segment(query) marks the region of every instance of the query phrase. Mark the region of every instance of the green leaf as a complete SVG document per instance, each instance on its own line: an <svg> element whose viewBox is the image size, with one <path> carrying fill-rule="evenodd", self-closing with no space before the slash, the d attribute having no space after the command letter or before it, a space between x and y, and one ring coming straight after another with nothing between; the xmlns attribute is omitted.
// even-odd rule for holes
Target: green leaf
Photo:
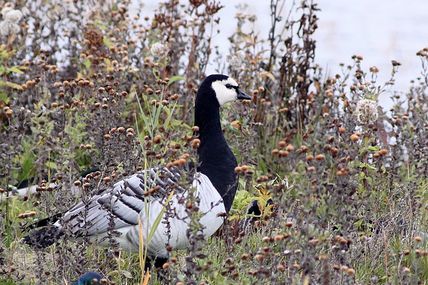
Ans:
<svg viewBox="0 0 428 285"><path fill-rule="evenodd" d="M370 151L379 151L380 149L380 147L378 146L369 146L367 149Z"/></svg>
<svg viewBox="0 0 428 285"><path fill-rule="evenodd" d="M124 270L122 270L120 271L123 276L128 279L131 279L132 278L132 274L128 271Z"/></svg>
<svg viewBox="0 0 428 285"><path fill-rule="evenodd" d="M24 73L22 69L26 69L23 67L17 66L13 66L7 69L8 73L13 73L22 74Z"/></svg>
<svg viewBox="0 0 428 285"><path fill-rule="evenodd" d="M45 164L47 168L52 169L57 169L57 164L55 162L51 161L47 161Z"/></svg>
<svg viewBox="0 0 428 285"><path fill-rule="evenodd" d="M104 62L106 66L106 70L109 72L114 70L113 66L111 62L107 57L106 59L105 57Z"/></svg>
<svg viewBox="0 0 428 285"><path fill-rule="evenodd" d="M83 66L84 65L86 69L90 69L91 65L91 61L89 59L85 59L83 62Z"/></svg>
<svg viewBox="0 0 428 285"><path fill-rule="evenodd" d="M186 79L182 76L177 75L172 77L169 80L167 85L169 86L174 83L178 81L180 81Z"/></svg>
<svg viewBox="0 0 428 285"><path fill-rule="evenodd" d="M161 211L156 218L154 222L151 226L151 228L147 238L147 244L149 244L153 237L163 217L166 210L166 209L164 206ZM172 191L165 201L164 204L165 205L169 204L174 194L174 191Z"/></svg>
<svg viewBox="0 0 428 285"><path fill-rule="evenodd" d="M0 284L5 285L16 285L16 284L13 280L9 279L0 279Z"/></svg>
<svg viewBox="0 0 428 285"><path fill-rule="evenodd" d="M6 104L8 104L10 100L10 99L6 93L5 92L1 92L0 90L0 101L2 101Z"/></svg>
<svg viewBox="0 0 428 285"><path fill-rule="evenodd" d="M103 43L106 47L110 49L113 45L113 44L109 38L104 36L103 39Z"/></svg>
<svg viewBox="0 0 428 285"><path fill-rule="evenodd" d="M18 158L20 166L20 171L17 178L19 182L20 181L31 178L35 173L34 173L36 168L35 165L36 157L34 153L34 146L32 142L33 141L23 141L22 144L23 151L22 153Z"/></svg>
<svg viewBox="0 0 428 285"><path fill-rule="evenodd" d="M0 87L7 87L18 90L23 90L22 86L19 84L14 83L12 82L0 80Z"/></svg>

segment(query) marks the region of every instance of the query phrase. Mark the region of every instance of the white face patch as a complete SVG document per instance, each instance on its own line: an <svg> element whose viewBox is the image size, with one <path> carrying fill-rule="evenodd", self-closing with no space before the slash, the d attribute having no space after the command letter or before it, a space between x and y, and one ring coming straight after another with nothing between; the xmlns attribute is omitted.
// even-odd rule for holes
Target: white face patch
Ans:
<svg viewBox="0 0 428 285"><path fill-rule="evenodd" d="M215 92L218 101L221 107L224 104L228 102L235 101L237 98L237 94L238 96L236 89L233 87L238 87L237 83L234 79L229 77L228 79L224 80L220 80L212 82L212 87ZM225 87L228 85L232 86L232 88Z"/></svg>

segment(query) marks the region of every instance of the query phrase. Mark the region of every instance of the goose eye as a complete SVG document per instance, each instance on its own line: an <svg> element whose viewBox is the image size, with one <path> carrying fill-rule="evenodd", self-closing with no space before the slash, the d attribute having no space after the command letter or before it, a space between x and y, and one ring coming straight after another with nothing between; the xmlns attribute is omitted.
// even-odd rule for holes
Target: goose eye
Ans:
<svg viewBox="0 0 428 285"><path fill-rule="evenodd" d="M226 84L226 86L225 84L226 88L231 89L234 87L230 84Z"/></svg>

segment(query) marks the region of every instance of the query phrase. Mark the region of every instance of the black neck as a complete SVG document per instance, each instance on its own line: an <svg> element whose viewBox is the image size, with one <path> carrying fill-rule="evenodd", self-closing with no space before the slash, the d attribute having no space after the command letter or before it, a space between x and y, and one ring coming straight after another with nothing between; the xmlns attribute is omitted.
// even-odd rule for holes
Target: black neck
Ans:
<svg viewBox="0 0 428 285"><path fill-rule="evenodd" d="M225 139L221 128L220 119L219 104L208 104L197 99L195 109L195 125L199 127L199 136L201 143L198 150L199 160L199 171L207 176L210 180L223 199L227 213L230 209L237 189L237 179L234 170L237 165L236 159L229 147Z"/></svg>

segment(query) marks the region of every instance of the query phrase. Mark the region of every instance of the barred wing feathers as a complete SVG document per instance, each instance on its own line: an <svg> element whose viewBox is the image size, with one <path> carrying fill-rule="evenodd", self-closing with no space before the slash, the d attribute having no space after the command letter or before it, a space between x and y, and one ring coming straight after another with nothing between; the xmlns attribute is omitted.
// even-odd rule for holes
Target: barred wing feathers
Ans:
<svg viewBox="0 0 428 285"><path fill-rule="evenodd" d="M113 187L93 196L88 203L81 202L68 211L61 220L54 224L60 228L65 228L74 236L88 236L97 239L99 243L107 243L106 236L111 229L121 233L116 239L123 248L135 251L139 250L139 238L138 225L140 219L143 226L143 236L146 240L158 216L162 214L162 220L158 225L148 245L148 250L151 255L166 256L165 244L169 244L174 248L183 248L189 245L186 235L189 219L187 215L184 201L189 193L189 189L184 189L180 184L181 176L179 171L175 169L159 168L153 168L133 175L116 183ZM192 186L196 189L195 194L199 199L199 208L202 214L201 222L205 236L211 236L223 223L222 213L226 213L221 197L206 175L197 172L193 178ZM174 190L174 194L169 202L173 213L165 213L165 204L169 195Z"/></svg>

